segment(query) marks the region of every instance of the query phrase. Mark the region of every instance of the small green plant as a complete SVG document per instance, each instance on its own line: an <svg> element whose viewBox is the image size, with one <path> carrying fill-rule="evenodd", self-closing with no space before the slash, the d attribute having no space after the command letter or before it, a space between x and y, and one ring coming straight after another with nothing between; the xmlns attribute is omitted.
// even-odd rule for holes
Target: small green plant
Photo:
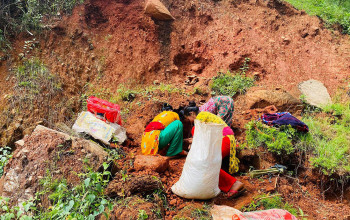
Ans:
<svg viewBox="0 0 350 220"><path fill-rule="evenodd" d="M48 169L46 177L40 180L41 190L37 192L35 200L26 202L22 204L23 209L16 207L11 207L8 205L9 199L0 197L0 211L2 214L1 219L65 219L93 219L102 214L108 219L108 212L113 209L113 201L104 195L104 189L108 184L111 173L107 169L109 164L103 163L104 173L95 172L89 167L87 173L84 173L77 175L81 178L82 182L74 187L70 187L65 179L53 179ZM47 197L51 205L48 209L44 209L39 205L42 197Z"/></svg>
<svg viewBox="0 0 350 220"><path fill-rule="evenodd" d="M218 75L213 78L213 81L211 85L212 94L215 95L222 95L233 96L237 94L242 94L246 93L247 90L254 85L254 79L246 76L246 74L247 70L248 72L250 59L246 58L243 64L243 65L237 73L232 73L228 70L226 74L224 73L219 72Z"/></svg>
<svg viewBox="0 0 350 220"><path fill-rule="evenodd" d="M208 220L212 219L210 212L210 208L212 208L206 204L205 204L201 207L203 208L195 208L191 213L191 217L195 218L193 219L204 220Z"/></svg>
<svg viewBox="0 0 350 220"><path fill-rule="evenodd" d="M11 148L6 146L1 148L0 149L0 177L2 176L4 171L4 167L5 167L9 160L12 156L11 152Z"/></svg>
<svg viewBox="0 0 350 220"><path fill-rule="evenodd" d="M137 219L140 220L144 220L148 219L148 215L145 210L139 210L138 217Z"/></svg>
<svg viewBox="0 0 350 220"><path fill-rule="evenodd" d="M282 197L278 194L272 194L274 195L266 194L263 194L256 196L250 204L242 209L242 211L247 212L262 210L275 209L273 208L279 209L283 209L288 211L295 216L298 215L298 210L288 203L283 201Z"/></svg>
<svg viewBox="0 0 350 220"><path fill-rule="evenodd" d="M1 214L0 219L3 220L19 219L22 220L31 220L33 219L32 215L32 211L36 210L35 209L34 204L32 201L22 202L21 204L21 208L20 206L16 206L12 207L9 205L10 198L2 197L0 197L0 212Z"/></svg>

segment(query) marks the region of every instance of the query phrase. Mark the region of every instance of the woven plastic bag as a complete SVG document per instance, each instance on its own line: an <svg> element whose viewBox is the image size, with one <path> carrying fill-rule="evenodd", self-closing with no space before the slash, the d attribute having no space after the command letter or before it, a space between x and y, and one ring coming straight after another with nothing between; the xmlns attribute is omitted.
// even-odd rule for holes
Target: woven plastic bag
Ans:
<svg viewBox="0 0 350 220"><path fill-rule="evenodd" d="M180 179L171 188L174 193L179 196L190 199L209 199L215 197L220 193L220 189L218 188L220 168L221 168L222 156L221 150L222 138L223 138L222 133L224 125L202 122L198 120L195 120L195 130L191 149L186 159Z"/></svg>
<svg viewBox="0 0 350 220"><path fill-rule="evenodd" d="M102 99L97 98L93 96L90 96L87 100L87 107L88 111L96 115L100 115L101 116L105 119L112 123L116 123L120 125L121 125L122 121L121 123L120 107L118 104L114 104Z"/></svg>

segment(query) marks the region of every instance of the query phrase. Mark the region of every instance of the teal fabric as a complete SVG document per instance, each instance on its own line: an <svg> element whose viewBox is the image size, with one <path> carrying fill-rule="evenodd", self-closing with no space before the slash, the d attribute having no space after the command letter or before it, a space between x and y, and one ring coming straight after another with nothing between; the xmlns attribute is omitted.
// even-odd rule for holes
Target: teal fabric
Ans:
<svg viewBox="0 0 350 220"><path fill-rule="evenodd" d="M159 149L162 149L166 147L170 144L169 148L167 151L166 156L174 156L178 154L182 151L183 143L183 125L181 121L177 120L170 124L163 130L161 132L159 138Z"/></svg>

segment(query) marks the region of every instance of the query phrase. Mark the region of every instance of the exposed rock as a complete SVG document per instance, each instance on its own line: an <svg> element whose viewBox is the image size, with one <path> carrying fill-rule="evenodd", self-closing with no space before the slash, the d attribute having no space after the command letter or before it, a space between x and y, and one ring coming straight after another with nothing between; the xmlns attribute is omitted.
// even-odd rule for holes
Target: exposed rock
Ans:
<svg viewBox="0 0 350 220"><path fill-rule="evenodd" d="M287 111L293 113L297 112L297 111L302 109L302 103L297 99L288 93L283 91L271 90L255 90L257 91L248 92L246 96L246 103L249 109L264 108L268 106L273 105L279 110L277 111Z"/></svg>
<svg viewBox="0 0 350 220"><path fill-rule="evenodd" d="M148 0L145 7L145 13L155 19L160 20L166 21L167 20L173 20L175 19L164 5L158 0Z"/></svg>
<svg viewBox="0 0 350 220"><path fill-rule="evenodd" d="M154 192L154 190L162 188L162 186L160 180L156 177L145 175L143 176L134 176L128 177L124 179L119 176L115 177L115 179L109 183L108 187L105 190L105 195L106 195L113 198L116 197L129 196L137 194L150 194Z"/></svg>
<svg viewBox="0 0 350 220"><path fill-rule="evenodd" d="M73 184L79 182L79 178L76 173L83 173L85 164L82 159L85 158L86 154L90 154L89 166L96 170L101 166L104 161L107 154L100 146L90 141L79 138L75 138L63 133L38 125L32 134L26 137L21 141L17 143L17 148L13 155L14 155L5 168L5 173L2 177L0 183L0 195L11 198L10 203L15 205L34 197L39 188L39 177L45 176L48 168L54 178L66 178L68 183ZM82 153L84 149L87 153Z"/></svg>
<svg viewBox="0 0 350 220"><path fill-rule="evenodd" d="M135 170L139 171L144 170L151 170L155 171L159 173L163 173L164 171L168 169L169 165L169 159L166 157L159 156L141 155L137 155L134 162L134 166Z"/></svg>
<svg viewBox="0 0 350 220"><path fill-rule="evenodd" d="M327 89L322 82L315 80L310 80L302 82L298 85L299 89L301 92L305 97L306 102L310 104L311 105L321 108L325 105L332 103L331 98L327 90Z"/></svg>

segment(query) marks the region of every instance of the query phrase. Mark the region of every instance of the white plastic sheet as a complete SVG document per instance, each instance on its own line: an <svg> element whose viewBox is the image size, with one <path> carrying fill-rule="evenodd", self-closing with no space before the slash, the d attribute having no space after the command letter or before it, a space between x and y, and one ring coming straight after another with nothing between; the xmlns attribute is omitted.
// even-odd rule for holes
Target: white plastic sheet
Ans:
<svg viewBox="0 0 350 220"><path fill-rule="evenodd" d="M206 123L196 120L195 121L195 131L192 144L191 149L186 159L180 180L171 187L172 191L179 196L190 199L209 199L215 197L220 193L220 189L218 188L219 176L222 159L222 155L221 151L223 125L211 123Z"/></svg>
<svg viewBox="0 0 350 220"><path fill-rule="evenodd" d="M103 143L108 144L116 130L115 128L101 120L95 117L92 113L84 111L79 114L78 118L72 128L74 130L77 132L81 133L83 132L87 133L96 139L101 140Z"/></svg>

